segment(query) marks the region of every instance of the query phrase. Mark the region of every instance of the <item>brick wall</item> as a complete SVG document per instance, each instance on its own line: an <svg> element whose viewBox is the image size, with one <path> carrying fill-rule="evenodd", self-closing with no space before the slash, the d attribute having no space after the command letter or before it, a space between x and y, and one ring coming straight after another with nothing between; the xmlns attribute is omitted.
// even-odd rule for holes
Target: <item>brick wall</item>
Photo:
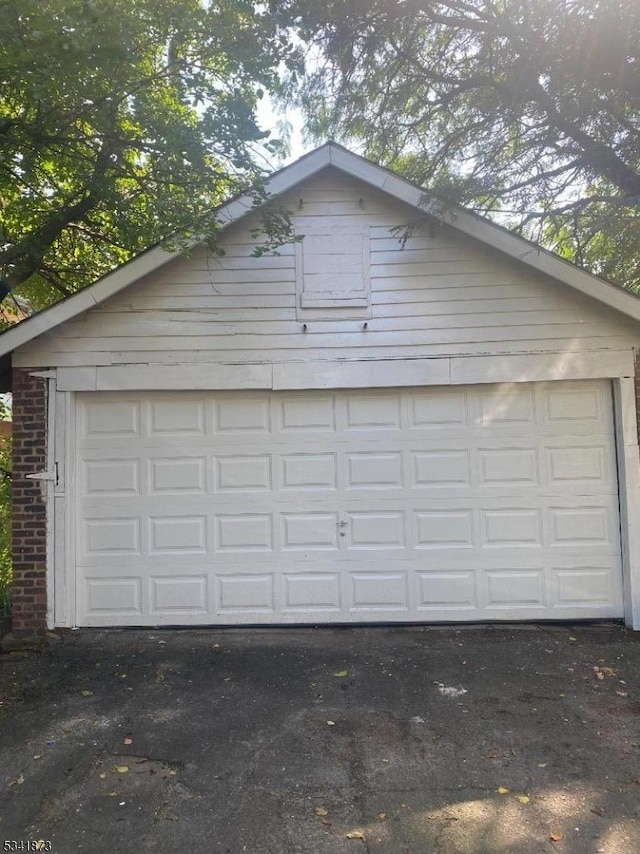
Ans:
<svg viewBox="0 0 640 854"><path fill-rule="evenodd" d="M13 369L13 465L12 488L13 503L12 524L13 583L12 600L12 630L16 638L26 638L44 634L46 630L46 508L41 495L40 484L27 479L25 475L46 469L47 404L47 380L29 376L29 369Z"/></svg>

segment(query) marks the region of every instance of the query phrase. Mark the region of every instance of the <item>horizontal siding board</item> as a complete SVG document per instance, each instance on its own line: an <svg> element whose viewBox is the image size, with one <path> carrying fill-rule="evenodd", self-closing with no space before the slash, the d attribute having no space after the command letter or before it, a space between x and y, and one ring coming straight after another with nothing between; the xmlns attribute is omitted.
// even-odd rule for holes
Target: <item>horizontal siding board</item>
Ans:
<svg viewBox="0 0 640 854"><path fill-rule="evenodd" d="M509 287L513 289L523 289L523 283L518 281L518 277L511 271L505 270L497 270L488 272L469 274L454 272L431 277L407 275L390 277L372 276L372 291L391 291L412 289L423 290L440 289L444 288L448 290L461 289L475 289L498 286ZM550 289L547 283L540 280L536 282L526 283L527 293L533 295L549 293Z"/></svg>
<svg viewBox="0 0 640 854"><path fill-rule="evenodd" d="M265 282L278 282L282 280L294 280L294 269L292 264L287 268L274 268L265 267L261 269L244 269L240 271L227 268L212 268L208 270L198 270L189 274L188 280L196 279L197 282L226 283L239 281L260 283ZM167 276L164 280L156 280L157 285L176 286L190 283L182 279L178 273L175 277Z"/></svg>
<svg viewBox="0 0 640 854"><path fill-rule="evenodd" d="M289 348L261 350L234 349L225 351L195 350L180 351L167 349L146 352L145 357L149 362L166 363L184 363L202 361L238 364L261 362L283 363L305 360L330 360L338 362L344 360L407 358L424 358L430 356L461 356L539 353L546 352L551 353L586 352L610 349L617 350L630 349L629 338L592 339L573 346L555 339L515 339L498 342L470 342L464 345L443 344L426 346L415 346L405 345L392 347L364 346L348 355L343 347L320 349L309 347L304 350ZM101 364L124 364L140 361L140 351L112 351L105 353L105 358L112 360ZM68 364L82 364L82 354L59 354L72 360ZM45 365L47 361L41 361L39 365Z"/></svg>
<svg viewBox="0 0 640 854"><path fill-rule="evenodd" d="M389 241L379 239L371 241L371 259L372 267L382 265L390 264L410 267L414 264L441 264L462 262L467 263L502 265L501 259L495 257L486 252L477 251L470 247L458 244L453 242L449 245L432 247L424 244L424 241L415 240L413 244L415 248L403 248L397 239L392 240L392 245L388 245Z"/></svg>
<svg viewBox="0 0 640 854"><path fill-rule="evenodd" d="M411 303L470 301L502 299L507 299L523 293L523 290L512 284L489 286L482 289L447 287L419 287L407 289L389 290L372 288L372 304L377 305ZM538 297L545 298L549 291L541 284L528 288L525 293L529 297ZM416 305L416 313L429 310Z"/></svg>
<svg viewBox="0 0 640 854"><path fill-rule="evenodd" d="M231 229L218 244L224 251L224 256L216 256L221 261L227 262L231 259L250 259L251 254L260 243L256 244L256 242L251 236L248 229L244 228L242 231ZM295 248L293 243L286 243L277 248L277 256L286 257L293 257L295 253ZM209 263L205 260L211 256L204 252L201 256L195 257L195 252L193 257L198 264ZM272 253L265 253L261 258L271 257Z"/></svg>
<svg viewBox="0 0 640 854"><path fill-rule="evenodd" d="M280 364L303 361L341 361L466 356L536 354L546 353L566 356L571 353L596 353L611 350L630 350L633 345L628 337L621 336L568 342L555 339L517 340L460 344L442 344L426 346L363 347L349 354L344 348L259 350L236 349L218 350L170 350L165 347L159 350L135 351L108 351L57 352L51 350L15 352L14 363L16 367L76 366L144 363L149 364L191 364L200 362L214 364L243 364L266 363Z"/></svg>
<svg viewBox="0 0 640 854"><path fill-rule="evenodd" d="M109 323L115 323L114 329L122 330L136 324L170 323L184 326L185 334L193 331L193 323L211 322L226 323L241 321L252 323L296 320L295 308L232 308L219 309L214 306L200 309L141 309L120 308L110 311ZM77 331L86 325L87 321L79 321L73 325Z"/></svg>
<svg viewBox="0 0 640 854"><path fill-rule="evenodd" d="M485 313L500 315L513 312L523 313L565 311L574 312L574 320L577 313L570 301L555 297L549 299L542 297L511 297L486 299L448 300L444 299L433 302L427 309L422 302L417 307L415 301L404 303L382 302L374 305L373 318L381 318L422 316L426 318L451 314L459 316L461 325L465 323L464 316L468 314Z"/></svg>
<svg viewBox="0 0 640 854"><path fill-rule="evenodd" d="M219 243L225 255L212 255L204 246L176 259L84 315L16 352L16 365L82 366L136 363L283 363L316 359L340 361L565 351L595 352L612 348L624 350L638 344L636 329L614 313L541 274L537 274L445 226L421 229L403 243L392 230L417 217L415 211L352 179L325 172L292 191L283 201L291 208L296 234L312 228L338 229L368 227L371 240L371 315L365 332L362 318L345 308L318 311L321 321L309 314L305 333L296 303L294 244L285 244L276 253L252 258L255 242L250 229L260 223L255 213L229 228ZM319 268L325 276L344 274L338 259L330 257Z"/></svg>
<svg viewBox="0 0 640 854"><path fill-rule="evenodd" d="M176 308L213 308L218 309L243 307L258 309L263 307L279 308L295 307L295 293L290 295L261 295L260 302L257 303L255 294L219 295L204 296L136 297L132 294L132 299L127 303L134 308L162 308L169 310Z"/></svg>
<svg viewBox="0 0 640 854"><path fill-rule="evenodd" d="M383 254L389 256L401 253L403 257L411 251L428 257L435 261L455 260L458 256L462 260L470 260L477 257L485 257L491 254L496 257L495 253L491 253L484 247L477 246L471 241L462 242L455 238L443 239L442 235L431 238L426 235L410 237L405 240L401 236L389 233L388 229L372 229L370 233L372 254L376 257ZM393 261L393 257L388 257L380 263L388 263Z"/></svg>
<svg viewBox="0 0 640 854"><path fill-rule="evenodd" d="M156 338L160 336L167 337L193 338L197 336L236 335L268 336L278 335L301 336L300 345L304 346L314 335L321 334L345 335L355 332L362 334L362 320L353 320L349 322L321 320L307 323L307 333L302 333L302 323L296 319L294 310L289 312L289 320L282 316L283 310L271 310L276 317L268 320L261 316L251 319L249 310L234 313L238 323L219 322L223 318L230 322L232 312L222 312L219 319L206 320L201 314L187 322L180 318L172 318L168 311L163 318L149 319L144 313L140 316L123 314L118 317L117 326L120 338L125 337ZM369 336L382 331L406 331L445 329L471 330L495 327L496 313L489 311L465 313L463 323L458 313L425 316L385 317L375 318L368 322L367 332ZM529 311L527 317L530 326L548 327L551 331L558 325L565 326L575 320L575 311ZM93 338L99 336L101 324L93 318L88 322L69 324L61 334L61 338L67 340ZM501 323L516 328L523 318L521 312L504 312L500 314Z"/></svg>
<svg viewBox="0 0 640 854"><path fill-rule="evenodd" d="M378 278L418 277L428 279L445 275L470 275L474 276L485 275L505 274L499 265L482 259L458 260L443 262L415 261L406 263L403 258L398 258L392 263L378 263L376 259L372 257L371 275ZM506 274L513 278L514 272L510 270Z"/></svg>
<svg viewBox="0 0 640 854"><path fill-rule="evenodd" d="M117 306L130 305L142 299L155 299L159 302L163 299L175 299L197 297L208 299L229 296L295 296L295 286L293 282L284 282L260 284L239 282L222 284L215 282L215 290L211 282L204 282L185 284L180 281L170 286L162 285L147 286L135 291L125 292L122 297L104 302L95 312L106 312L112 310L120 310Z"/></svg>
<svg viewBox="0 0 640 854"><path fill-rule="evenodd" d="M90 348L95 351L127 348L131 351L157 350L169 345L175 351L196 349L224 351L227 347L250 350L332 348L357 349L374 345L382 347L405 346L428 346L432 344L455 344L500 342L506 337L514 340L523 339L534 341L538 339L554 339L562 343L573 334L575 327L569 323L541 326L519 326L509 329L504 326L491 326L461 329L455 328L391 331L362 330L333 333L314 332L311 324L307 333L289 334L234 333L225 328L224 334L200 335L173 335L168 345L166 336L119 336L97 339L93 337L64 338L58 337L55 346L57 352L81 352ZM590 323L583 325L583 338L608 338L612 332L606 323Z"/></svg>

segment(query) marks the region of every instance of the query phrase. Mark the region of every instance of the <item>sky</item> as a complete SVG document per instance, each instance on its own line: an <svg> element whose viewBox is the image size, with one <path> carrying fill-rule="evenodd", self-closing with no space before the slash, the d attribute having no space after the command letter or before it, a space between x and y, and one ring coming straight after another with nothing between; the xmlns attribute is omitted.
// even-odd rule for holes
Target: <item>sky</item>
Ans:
<svg viewBox="0 0 640 854"><path fill-rule="evenodd" d="M282 167L296 160L305 153L317 147L310 143L305 143L303 139L303 132L304 122L301 112L297 109L287 109L286 119L292 127L290 156L282 161L269 155L269 166L275 170ZM263 99L258 102L257 117L260 128L272 130L274 137L279 137L278 122L286 118L275 105L269 95L265 93Z"/></svg>

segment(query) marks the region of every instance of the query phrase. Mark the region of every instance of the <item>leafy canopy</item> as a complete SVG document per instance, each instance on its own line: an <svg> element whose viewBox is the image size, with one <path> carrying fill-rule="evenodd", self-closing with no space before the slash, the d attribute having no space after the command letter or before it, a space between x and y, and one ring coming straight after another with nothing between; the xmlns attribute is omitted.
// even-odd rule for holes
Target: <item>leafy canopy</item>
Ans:
<svg viewBox="0 0 640 854"><path fill-rule="evenodd" d="M321 139L331 135L363 146L366 155L404 173L410 179L463 204L494 216L532 239L540 240L573 260L628 287L640 289L640 4L633 0L369 0L292 0L288 8L309 51L308 73L301 87L293 74L283 97L296 98L306 112L312 137Z"/></svg>
<svg viewBox="0 0 640 854"><path fill-rule="evenodd" d="M274 87L282 62L293 68L294 55L287 38L266 6L245 0L0 0L0 298L10 291L24 295L37 309L87 284L140 251L173 233L191 234L207 220L212 207L260 176L254 156L255 143L265 137L255 122L255 106L264 89Z"/></svg>

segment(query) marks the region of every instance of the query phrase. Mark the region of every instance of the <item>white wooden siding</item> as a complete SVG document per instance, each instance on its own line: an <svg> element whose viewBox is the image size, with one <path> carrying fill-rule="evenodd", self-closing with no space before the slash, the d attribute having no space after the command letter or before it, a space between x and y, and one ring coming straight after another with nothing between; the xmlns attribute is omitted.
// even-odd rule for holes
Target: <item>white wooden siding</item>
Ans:
<svg viewBox="0 0 640 854"><path fill-rule="evenodd" d="M296 314L294 245L283 246L277 255L252 258L254 219L232 226L221 242L226 254L219 258L200 248L190 257L181 257L102 304L17 350L13 361L17 366L88 366L152 363L281 363L313 360L386 359L460 355L625 350L637 345L638 337L630 321L555 281L544 277L442 225L409 238L403 250L391 230L415 217L415 211L358 182L329 171L304 183L285 198L299 234L319 222L338 227L370 227L372 312L365 332L361 320L349 318L349 309L335 308L335 319L313 320L313 312L305 312L306 332Z"/></svg>

